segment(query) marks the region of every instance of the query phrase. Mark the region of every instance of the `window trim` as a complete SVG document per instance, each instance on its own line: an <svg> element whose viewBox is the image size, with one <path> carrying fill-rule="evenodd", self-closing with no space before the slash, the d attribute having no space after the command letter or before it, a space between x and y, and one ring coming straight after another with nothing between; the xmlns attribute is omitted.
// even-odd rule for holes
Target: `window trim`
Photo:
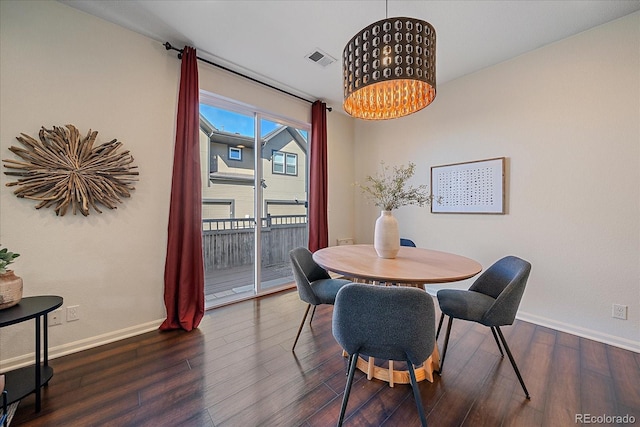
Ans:
<svg viewBox="0 0 640 427"><path fill-rule="evenodd" d="M236 147L228 146L228 158L229 160L238 161L242 161L243 153L243 152L242 148L238 147ZM232 152L237 152L239 157L240 158L236 158L232 157Z"/></svg>

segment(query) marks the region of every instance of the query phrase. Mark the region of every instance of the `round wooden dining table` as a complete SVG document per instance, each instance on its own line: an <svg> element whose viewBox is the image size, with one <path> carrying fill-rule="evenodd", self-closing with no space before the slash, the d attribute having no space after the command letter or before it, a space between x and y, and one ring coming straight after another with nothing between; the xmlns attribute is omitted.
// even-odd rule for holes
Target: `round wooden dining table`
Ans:
<svg viewBox="0 0 640 427"><path fill-rule="evenodd" d="M401 247L395 259L387 259L378 257L373 245L344 245L320 249L313 254L314 261L325 269L342 275L351 280L381 285L402 285L422 288L426 284L455 282L471 278L482 271L482 266L476 261L466 257L450 253L416 247ZM388 382L392 386L396 383L406 384L411 382L408 371L394 369L394 361L388 361L388 366L376 364L374 358L370 357L366 360L360 357L356 366L367 375L368 380L375 378ZM421 367L415 367L417 381L427 380L433 382L433 372L439 370L439 355L437 343L432 354Z"/></svg>
<svg viewBox="0 0 640 427"><path fill-rule="evenodd" d="M390 282L402 284L448 283L467 279L477 275L483 268L478 262L466 257L450 253L415 247L401 247L396 258L388 259L378 257L373 245L353 245L336 246L320 249L313 254L314 261L326 269L350 277L375 282Z"/></svg>

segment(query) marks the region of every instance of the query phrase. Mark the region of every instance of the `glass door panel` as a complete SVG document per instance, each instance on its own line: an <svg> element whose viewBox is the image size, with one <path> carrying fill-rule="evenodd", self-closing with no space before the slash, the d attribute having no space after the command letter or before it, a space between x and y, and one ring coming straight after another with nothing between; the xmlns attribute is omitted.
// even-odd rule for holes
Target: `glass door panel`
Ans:
<svg viewBox="0 0 640 427"><path fill-rule="evenodd" d="M202 186L203 249L205 272L205 304L207 308L255 295L255 258L254 254L256 225L255 216L255 153L254 146L255 136L254 115L240 113L200 103L200 138Z"/></svg>
<svg viewBox="0 0 640 427"><path fill-rule="evenodd" d="M259 291L269 291L294 281L288 254L291 249L300 246L307 246L308 239L307 212L307 171L308 131L288 125L262 118L260 122L261 158L261 168L262 175L260 197L259 201L261 213L260 243L259 247L260 257L259 271L260 283Z"/></svg>

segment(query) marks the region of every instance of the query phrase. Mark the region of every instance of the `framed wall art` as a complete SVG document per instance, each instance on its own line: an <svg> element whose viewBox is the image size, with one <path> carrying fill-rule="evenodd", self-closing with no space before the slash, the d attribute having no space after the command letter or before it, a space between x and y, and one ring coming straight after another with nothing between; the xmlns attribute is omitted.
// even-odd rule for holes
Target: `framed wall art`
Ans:
<svg viewBox="0 0 640 427"><path fill-rule="evenodd" d="M505 157L431 167L431 186L434 198L431 208L431 213L466 213L505 214Z"/></svg>

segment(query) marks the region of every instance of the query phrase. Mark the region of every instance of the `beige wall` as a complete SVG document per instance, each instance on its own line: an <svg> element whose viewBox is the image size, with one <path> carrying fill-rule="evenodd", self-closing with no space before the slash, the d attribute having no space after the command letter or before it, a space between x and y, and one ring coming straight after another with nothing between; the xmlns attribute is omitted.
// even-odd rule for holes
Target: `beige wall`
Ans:
<svg viewBox="0 0 640 427"><path fill-rule="evenodd" d="M140 178L132 197L112 211L107 209L101 214L56 216L52 209L35 210L33 201L16 198L5 184L13 179L0 174L0 242L22 255L12 267L24 279L24 296L51 294L64 296L64 306L79 305L80 320L50 327L50 346L61 352L157 326L165 314L162 296L169 195L171 175L179 62L165 53L158 43L71 9L56 2L2 2L0 6L0 157L13 158L7 147L20 144L15 139L21 132L37 137L38 128L74 124L83 134L90 129L98 130L98 143L117 138L131 152L139 168ZM33 323L0 329L0 371L33 350Z"/></svg>
<svg viewBox="0 0 640 427"><path fill-rule="evenodd" d="M46 1L0 1L0 158L13 158L7 147L18 144L15 138L22 132L35 136L40 128L72 123L85 133L89 128L99 131L98 138L103 142L117 137L133 155L141 173L134 195L115 210L83 217L70 214L58 218L51 209L36 210L34 202L16 198L5 184L12 179L0 173L0 243L21 255L12 267L24 280L24 296L51 294L64 296L64 306L80 305L80 320L49 328L52 357L156 328L164 317L163 278L180 62L159 43L56 2ZM304 123L310 122L310 104L245 81L209 66L199 64L201 88ZM0 329L0 371L31 363L33 350L33 323ZM342 172L342 165L351 159L352 139L340 136L353 130L350 122L334 113L329 115L330 135L338 140L330 143L330 154L340 159L340 167L330 164L335 180ZM340 230L349 230L352 211L346 211L342 210L331 222Z"/></svg>
<svg viewBox="0 0 640 427"><path fill-rule="evenodd" d="M328 241L330 246L336 245L337 239L346 238L355 238L355 231L356 217L354 216L356 195L354 184L355 180L355 165L359 160L359 153L356 154L354 143L355 138L354 129L354 120L345 114L336 112L335 110L341 110L342 106L334 106L334 111L327 114L328 164L328 214L329 232Z"/></svg>
<svg viewBox="0 0 640 427"><path fill-rule="evenodd" d="M431 214L428 208L404 207L396 211L402 235L414 239L419 246L458 253L477 259L486 267L504 255L514 254L529 260L534 266L518 317L541 324L640 351L640 12L438 87L437 99L427 109L406 118L380 123L358 122L356 126L356 178L360 180L372 172L381 159L392 165L414 161L417 165L416 182L429 183L430 166L505 156L507 160L507 215ZM377 210L358 197L357 241L370 243ZM612 303L629 305L629 319L625 321L611 318Z"/></svg>

